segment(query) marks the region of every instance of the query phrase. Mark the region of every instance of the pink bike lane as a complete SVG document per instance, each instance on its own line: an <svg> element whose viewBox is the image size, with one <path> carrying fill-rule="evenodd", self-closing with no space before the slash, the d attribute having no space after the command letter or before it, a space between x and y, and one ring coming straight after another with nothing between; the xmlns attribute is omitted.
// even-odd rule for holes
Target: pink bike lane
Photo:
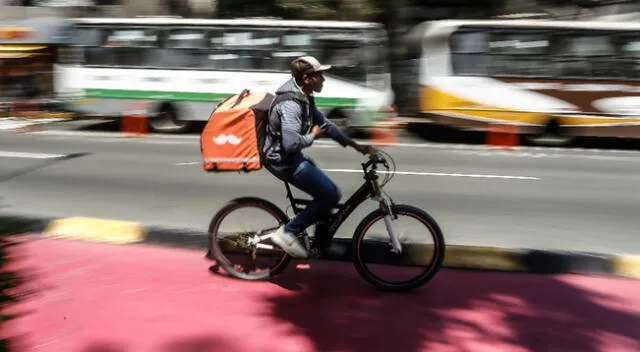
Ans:
<svg viewBox="0 0 640 352"><path fill-rule="evenodd" d="M138 245L119 246L93 243L43 239L28 235L14 248L15 266L29 281L22 289L32 291L23 302L12 307L12 311L23 315L9 323L2 335L13 337L14 351L113 352L180 351L270 352L275 351L369 352L374 351L515 351L640 351L640 281L571 275L546 276L542 275L443 270L431 283L415 292L404 294L378 292L360 278L350 263L310 261L307 267L297 268L294 263L274 282L243 282L210 272L211 262L199 251Z"/></svg>

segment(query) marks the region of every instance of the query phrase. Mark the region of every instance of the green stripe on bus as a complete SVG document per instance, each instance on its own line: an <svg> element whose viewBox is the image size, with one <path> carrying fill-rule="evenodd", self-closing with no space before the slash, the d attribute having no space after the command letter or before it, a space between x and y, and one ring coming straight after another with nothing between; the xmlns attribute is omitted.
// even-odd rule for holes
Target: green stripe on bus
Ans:
<svg viewBox="0 0 640 352"><path fill-rule="evenodd" d="M122 99L160 100L171 100L192 101L213 102L220 101L234 93L223 94L225 93L204 93L182 92L145 91L132 90L98 89L86 89L85 94L86 98Z"/></svg>
<svg viewBox="0 0 640 352"><path fill-rule="evenodd" d="M116 99L163 100L191 101L198 102L218 102L228 97L238 93L205 93L183 92L144 91L132 90L100 89L85 89L85 98ZM318 107L330 107L355 108L357 104L357 98L334 98L316 97L316 103Z"/></svg>

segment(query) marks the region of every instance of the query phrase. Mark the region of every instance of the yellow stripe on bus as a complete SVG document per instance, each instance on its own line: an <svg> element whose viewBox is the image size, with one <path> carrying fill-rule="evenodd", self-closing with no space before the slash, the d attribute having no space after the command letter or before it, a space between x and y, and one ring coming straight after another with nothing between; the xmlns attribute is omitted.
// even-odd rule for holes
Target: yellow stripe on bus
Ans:
<svg viewBox="0 0 640 352"><path fill-rule="evenodd" d="M589 115L579 115L569 116L559 113L555 115L547 113L519 111L484 105L443 92L433 87L420 87L420 108L422 112L426 112L447 115L451 117L463 119L472 119L477 118L491 122L511 122L519 124L545 125L552 116L557 119L561 125L574 126L590 126L611 125L640 124L640 117L636 118L609 117L605 116Z"/></svg>
<svg viewBox="0 0 640 352"><path fill-rule="evenodd" d="M479 104L473 102L441 91L432 87L421 87L421 92L420 107L422 111L436 113L455 115L460 115L460 118L473 117L479 118L490 121L513 122L524 124L544 124L548 119L549 114L534 112L518 111Z"/></svg>

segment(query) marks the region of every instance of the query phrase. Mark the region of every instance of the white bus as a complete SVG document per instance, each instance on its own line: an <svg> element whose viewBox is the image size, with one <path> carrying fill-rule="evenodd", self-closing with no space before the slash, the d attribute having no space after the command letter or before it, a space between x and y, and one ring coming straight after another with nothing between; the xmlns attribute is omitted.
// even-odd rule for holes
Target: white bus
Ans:
<svg viewBox="0 0 640 352"><path fill-rule="evenodd" d="M327 73L324 89L316 98L317 106L342 127L366 125L394 102L386 56L387 36L383 26L376 23L328 21L298 21L271 19L194 19L172 18L71 18L72 28L69 39L73 53L58 68L56 89L58 94L72 99L74 108L78 113L98 116L117 117L136 106L144 105L150 118L149 124L152 131L171 133L183 132L194 121L206 121L217 102L244 89L273 92L290 77L289 64L294 57L308 54L316 56L321 62L334 65Z"/></svg>
<svg viewBox="0 0 640 352"><path fill-rule="evenodd" d="M640 136L640 23L528 20L445 20L421 23L406 36L407 68L414 61L414 73L403 77L416 77L412 82L406 82L408 93L416 98L412 105L426 121L463 130L485 130L491 123L517 125L523 134L538 142L567 142L576 136L615 137L635 138Z"/></svg>

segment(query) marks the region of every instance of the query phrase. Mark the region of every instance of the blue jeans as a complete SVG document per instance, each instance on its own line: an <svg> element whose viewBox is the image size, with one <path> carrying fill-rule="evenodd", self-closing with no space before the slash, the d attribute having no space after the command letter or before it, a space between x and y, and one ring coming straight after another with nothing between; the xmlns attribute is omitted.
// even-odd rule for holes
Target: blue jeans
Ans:
<svg viewBox="0 0 640 352"><path fill-rule="evenodd" d="M319 221L324 222L330 214L332 209L338 204L342 196L340 191L336 184L318 168L314 164L311 160L301 154L294 156L292 163L288 163L287 168L279 169L274 169L268 166L264 167L281 180L287 182L292 185L313 197L312 201L307 205L303 211L298 214L286 224L285 230L296 235L301 233L310 226Z"/></svg>

